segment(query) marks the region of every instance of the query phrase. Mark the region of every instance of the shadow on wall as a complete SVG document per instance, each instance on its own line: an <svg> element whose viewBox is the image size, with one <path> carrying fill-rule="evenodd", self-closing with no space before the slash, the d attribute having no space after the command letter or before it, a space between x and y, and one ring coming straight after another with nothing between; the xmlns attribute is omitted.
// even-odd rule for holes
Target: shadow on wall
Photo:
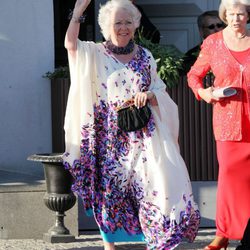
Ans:
<svg viewBox="0 0 250 250"><path fill-rule="evenodd" d="M4 170L0 170L0 186L5 186L20 185L40 185L44 183L45 182L43 173L40 174L42 175L30 175L22 173L15 172L11 172Z"/></svg>

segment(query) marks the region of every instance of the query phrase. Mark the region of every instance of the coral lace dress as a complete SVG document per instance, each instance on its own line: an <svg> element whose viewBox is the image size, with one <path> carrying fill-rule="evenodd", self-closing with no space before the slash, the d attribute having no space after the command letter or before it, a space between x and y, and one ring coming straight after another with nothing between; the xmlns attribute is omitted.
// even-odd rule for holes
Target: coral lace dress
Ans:
<svg viewBox="0 0 250 250"><path fill-rule="evenodd" d="M241 239L248 220L250 217L250 112L249 114L250 106L249 98L250 96L250 87L247 83L243 77L242 84L243 103L242 118L242 141L217 141L217 153L219 164L219 178L218 182L217 205L216 226L217 224L217 235L235 239ZM233 57L242 65L244 65L244 60L250 52L250 49L240 52L230 51Z"/></svg>
<svg viewBox="0 0 250 250"><path fill-rule="evenodd" d="M203 79L207 73L211 70L215 77L213 85L216 88L231 86L237 89L237 94L233 96L222 99L213 105L213 130L217 147L217 155L219 163L219 171L217 195L217 204L216 217L217 235L233 239L242 239L244 230L250 217L250 120L250 100L250 48L244 51L231 51L227 46L224 40L223 31L219 31L207 37L202 43L201 50L196 62L188 73L188 83L199 101L198 89L203 87Z"/></svg>

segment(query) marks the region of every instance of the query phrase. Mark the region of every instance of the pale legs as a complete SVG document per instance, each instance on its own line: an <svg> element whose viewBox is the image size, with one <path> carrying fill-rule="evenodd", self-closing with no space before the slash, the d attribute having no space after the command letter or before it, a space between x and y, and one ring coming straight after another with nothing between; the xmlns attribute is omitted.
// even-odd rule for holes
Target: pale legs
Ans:
<svg viewBox="0 0 250 250"><path fill-rule="evenodd" d="M106 242L104 240L104 250L115 250L115 246L114 243Z"/></svg>

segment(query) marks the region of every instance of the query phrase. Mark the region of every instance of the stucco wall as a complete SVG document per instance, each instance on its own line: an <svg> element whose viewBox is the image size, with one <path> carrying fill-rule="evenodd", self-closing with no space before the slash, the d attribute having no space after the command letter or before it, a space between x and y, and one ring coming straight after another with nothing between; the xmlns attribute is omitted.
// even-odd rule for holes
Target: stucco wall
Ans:
<svg viewBox="0 0 250 250"><path fill-rule="evenodd" d="M0 3L0 86L0 170L4 170L37 175L41 175L43 170L37 164L26 160L27 156L40 152L51 152L51 116L50 93L50 82L41 76L46 72L53 69L54 65L54 38L53 15L53 1L49 0L2 0Z"/></svg>

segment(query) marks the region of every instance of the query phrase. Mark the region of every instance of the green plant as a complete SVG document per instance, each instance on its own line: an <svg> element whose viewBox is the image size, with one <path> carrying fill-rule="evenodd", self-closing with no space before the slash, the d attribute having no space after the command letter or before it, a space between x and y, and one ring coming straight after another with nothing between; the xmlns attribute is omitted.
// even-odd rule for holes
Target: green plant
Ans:
<svg viewBox="0 0 250 250"><path fill-rule="evenodd" d="M62 66L57 68L52 72L49 71L45 73L46 74L42 76L45 78L47 78L51 80L51 79L64 78L68 78L70 77L69 68L68 66Z"/></svg>
<svg viewBox="0 0 250 250"><path fill-rule="evenodd" d="M137 43L146 48L151 52L156 60L157 64L157 71L160 78L165 82L168 87L172 87L178 83L179 77L179 72L182 68L183 55L175 46L171 45L162 45L153 43L142 36L139 31L136 41ZM70 78L69 68L68 66L64 66L56 68L53 72L47 72L43 77L51 79L64 78Z"/></svg>
<svg viewBox="0 0 250 250"><path fill-rule="evenodd" d="M138 44L146 48L151 52L155 59L157 63L157 71L160 78L165 82L168 87L172 87L177 84L178 84L179 76L179 71L182 69L183 55L175 46L171 45L164 45L152 43L151 41L144 38L141 34L141 32L138 32L138 35L136 39Z"/></svg>

